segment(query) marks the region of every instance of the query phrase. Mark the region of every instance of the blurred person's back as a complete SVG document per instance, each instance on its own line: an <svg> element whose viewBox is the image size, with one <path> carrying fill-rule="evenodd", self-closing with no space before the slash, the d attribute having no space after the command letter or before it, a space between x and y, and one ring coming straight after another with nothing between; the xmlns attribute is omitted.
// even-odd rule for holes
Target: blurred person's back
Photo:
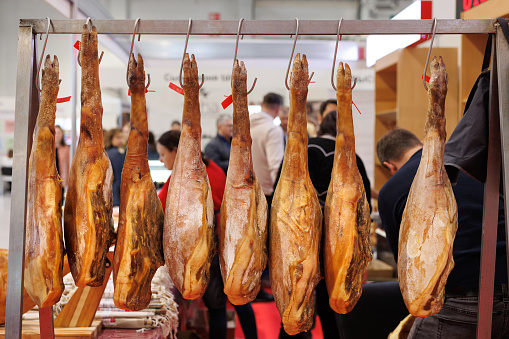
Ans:
<svg viewBox="0 0 509 339"><path fill-rule="evenodd" d="M252 153L254 170L269 204L269 209L272 200L273 186L282 160L284 155L284 133L282 128L273 123L274 118L278 115L282 105L282 96L274 93L268 93L264 98L262 104L262 112L250 115L250 128L252 140Z"/></svg>

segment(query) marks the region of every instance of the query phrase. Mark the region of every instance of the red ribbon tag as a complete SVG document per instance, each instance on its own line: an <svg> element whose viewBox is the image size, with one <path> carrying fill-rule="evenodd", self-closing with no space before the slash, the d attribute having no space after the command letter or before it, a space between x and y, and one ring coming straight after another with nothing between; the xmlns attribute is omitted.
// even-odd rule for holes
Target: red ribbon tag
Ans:
<svg viewBox="0 0 509 339"><path fill-rule="evenodd" d="M184 93L183 94L183 89L171 82L170 81L169 88L177 92L178 93L183 95Z"/></svg>
<svg viewBox="0 0 509 339"><path fill-rule="evenodd" d="M310 81L309 84L313 84L317 82L314 81Z"/></svg>
<svg viewBox="0 0 509 339"><path fill-rule="evenodd" d="M221 106L222 104L223 109L226 109L231 103L232 105L232 95L228 95L230 96L226 96L225 95L226 99L222 101Z"/></svg>
<svg viewBox="0 0 509 339"><path fill-rule="evenodd" d="M72 46L76 49L79 50L80 46L80 41L78 40L76 40L75 44Z"/></svg>
<svg viewBox="0 0 509 339"><path fill-rule="evenodd" d="M146 89L145 93L152 92L157 92L154 90L150 90ZM128 90L128 96L132 95L130 93L130 87Z"/></svg>
<svg viewBox="0 0 509 339"><path fill-rule="evenodd" d="M361 113L359 109L353 101L352 102L352 103L358 111L359 113L360 115Z"/></svg>
<svg viewBox="0 0 509 339"><path fill-rule="evenodd" d="M71 97L72 96L67 96L69 97L57 98L57 102L56 100L57 103L62 103L70 101Z"/></svg>
<svg viewBox="0 0 509 339"><path fill-rule="evenodd" d="M426 75L425 81L428 82L430 81L430 77ZM423 76L422 74L421 78L422 80Z"/></svg>

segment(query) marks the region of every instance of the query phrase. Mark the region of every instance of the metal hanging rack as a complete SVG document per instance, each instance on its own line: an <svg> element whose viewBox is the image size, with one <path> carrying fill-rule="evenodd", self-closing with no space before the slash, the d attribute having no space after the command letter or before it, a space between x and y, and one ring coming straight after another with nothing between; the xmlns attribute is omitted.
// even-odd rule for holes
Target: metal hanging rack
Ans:
<svg viewBox="0 0 509 339"><path fill-rule="evenodd" d="M11 214L9 242L9 258L6 321L6 338L21 338L25 234L28 158L32 144L32 136L39 107L39 92L36 86L36 73L38 66L36 35L46 33L48 26L46 19L22 19L19 24L17 66L15 117L15 128ZM467 20L442 19L435 20L341 20L341 35L369 35L430 34L434 28L436 34L495 34L496 38L492 49L492 66L491 89L505 93L509 93L509 45L495 19L471 19ZM499 180L497 163L502 165L504 192L509 192L509 166L504 166L504 159L509 159L509 95L493 96L492 97L491 113L490 144L488 159L488 176L485 188L485 201L496 202L491 204L498 206ZM491 337L491 316L495 263L497 221L496 212L494 217L489 215L485 219L484 225L480 279L478 337L482 338ZM242 35L295 35L295 20L244 20L242 26ZM188 35L189 20L144 20L138 22L136 33L154 35ZM189 35L238 35L238 20L194 20ZM338 36L338 20L300 20L298 34L302 36L311 35L323 35ZM134 20L93 20L99 34L133 34ZM85 20L51 20L51 28L48 34L81 34ZM49 316L41 320L41 338L53 338L53 317ZM509 199L505 199L506 220L508 220ZM506 222L506 241L509 234ZM489 204L485 202L485 210Z"/></svg>

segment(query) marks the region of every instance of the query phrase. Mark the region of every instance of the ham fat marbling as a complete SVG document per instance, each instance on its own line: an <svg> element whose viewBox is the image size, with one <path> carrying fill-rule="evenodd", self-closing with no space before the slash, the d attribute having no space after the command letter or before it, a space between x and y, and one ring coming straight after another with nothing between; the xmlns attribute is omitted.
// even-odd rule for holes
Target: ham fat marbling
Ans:
<svg viewBox="0 0 509 339"><path fill-rule="evenodd" d="M164 221L163 246L166 265L173 282L185 299L195 299L203 295L209 281L209 269L215 251L214 228L214 213L212 195L205 166L201 157L201 135L198 74L197 64L193 55L186 54L183 63L183 72L184 108L182 122L182 130L172 173L168 189Z"/></svg>
<svg viewBox="0 0 509 339"><path fill-rule="evenodd" d="M319 259L322 225L322 214L318 199L309 175L308 164L308 144L306 110L306 104L308 89L308 64L304 54L301 60L298 53L293 62L290 84L290 109L288 125L288 136L281 175L275 191L271 208L269 262L271 284L275 299L286 333L293 335L310 329L313 323L314 307L314 291L316 286L321 278Z"/></svg>
<svg viewBox="0 0 509 339"><path fill-rule="evenodd" d="M219 222L219 249L221 270L224 283L224 291L231 303L239 305L252 301L260 290L261 276L267 262L266 242L267 238L267 202L253 169L251 147L252 141L250 133L250 126L247 97L247 71L243 62L239 64L237 59L234 64L232 82L233 112L233 135L225 190L221 207Z"/></svg>
<svg viewBox="0 0 509 339"><path fill-rule="evenodd" d="M324 270L330 305L332 309L340 314L344 314L351 311L362 294L362 283L367 264L372 259L372 255L369 241L370 223L370 211L363 182L356 163L354 127L352 116L352 104L351 71L348 65L340 62L337 71L337 132L333 167L328 191L324 209Z"/></svg>
<svg viewBox="0 0 509 339"><path fill-rule="evenodd" d="M102 123L103 112L99 79L99 68L97 31L94 25L90 34L87 25L84 25L80 46L81 66L81 122L79 140L71 165L68 189L65 202L64 215L64 231L66 250L71 270L76 286L80 287L89 286L101 286L104 280L106 264L106 256L114 236L112 213L112 189L113 173L110 161L104 149Z"/></svg>
<svg viewBox="0 0 509 339"><path fill-rule="evenodd" d="M398 262L398 273L400 286L405 304L412 315L420 317L426 317L439 312L443 305L447 278L454 265L452 254L453 244L458 224L458 214L456 201L444 165L444 150L446 138L445 103L447 88L447 75L444 63L441 57L434 57L430 64L431 72L428 93L429 104L426 121L421 161L411 187L405 209L403 213L399 237Z"/></svg>
<svg viewBox="0 0 509 339"><path fill-rule="evenodd" d="M128 310L137 311L145 308L149 305L151 298L151 281L158 267L164 264L162 248L162 233L164 221L163 210L150 174L148 159L148 129L145 90L145 75L142 55L138 54L138 61L132 53L129 60L128 79L131 96L131 126L125 160L121 177L119 221L113 264L114 302L117 307Z"/></svg>
<svg viewBox="0 0 509 339"><path fill-rule="evenodd" d="M34 302L40 307L49 307L59 301L64 288L62 271L63 267L64 249L62 229L62 189L61 180L56 168L55 127L56 102L59 89L59 64L56 55L52 63L49 54L45 61L41 83L42 89L40 106L33 138L32 149L29 160L25 255L25 282L26 290Z"/></svg>

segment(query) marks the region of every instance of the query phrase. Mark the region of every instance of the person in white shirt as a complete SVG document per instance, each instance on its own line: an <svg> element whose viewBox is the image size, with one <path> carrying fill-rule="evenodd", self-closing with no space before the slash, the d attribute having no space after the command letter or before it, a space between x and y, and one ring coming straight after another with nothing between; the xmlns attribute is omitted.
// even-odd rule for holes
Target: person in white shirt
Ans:
<svg viewBox="0 0 509 339"><path fill-rule="evenodd" d="M271 205L273 192L273 186L278 173L279 168L284 155L284 133L282 128L274 124L274 118L277 117L282 107L283 99L281 95L274 93L269 93L264 96L261 106L262 112L250 115L250 129L252 140L252 154L254 170L264 193L267 198L269 209Z"/></svg>
<svg viewBox="0 0 509 339"><path fill-rule="evenodd" d="M265 95L261 104L262 112L250 115L250 129L252 141L252 152L253 168L262 189L266 197L268 206L267 210L268 214L267 222L270 224L270 211L275 183L284 154L284 134L283 129L279 126L274 124L274 120L282 109L283 99L281 95L274 93L269 93ZM274 297L262 287L254 302L261 302L274 301Z"/></svg>

